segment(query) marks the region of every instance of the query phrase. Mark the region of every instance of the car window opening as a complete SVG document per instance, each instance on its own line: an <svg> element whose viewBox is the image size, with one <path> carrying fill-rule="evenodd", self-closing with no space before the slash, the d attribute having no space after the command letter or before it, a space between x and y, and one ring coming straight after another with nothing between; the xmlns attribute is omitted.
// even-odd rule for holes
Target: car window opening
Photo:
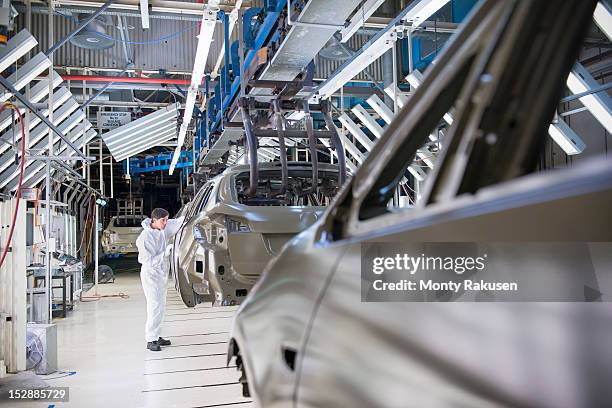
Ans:
<svg viewBox="0 0 612 408"><path fill-rule="evenodd" d="M118 227L141 227L141 223L146 218L143 216L118 216L114 221L114 222L113 226Z"/></svg>
<svg viewBox="0 0 612 408"><path fill-rule="evenodd" d="M338 189L337 172L327 171L319 171L317 194L309 194L308 191L312 185L312 174L310 170L294 170L289 172L287 189L284 195L279 194L282 182L282 176L280 170L266 171L260 171L256 195L252 197L247 196L246 192L249 186L249 172L244 172L237 175L235 179L235 187L239 203L251 206L323 206L328 205Z"/></svg>

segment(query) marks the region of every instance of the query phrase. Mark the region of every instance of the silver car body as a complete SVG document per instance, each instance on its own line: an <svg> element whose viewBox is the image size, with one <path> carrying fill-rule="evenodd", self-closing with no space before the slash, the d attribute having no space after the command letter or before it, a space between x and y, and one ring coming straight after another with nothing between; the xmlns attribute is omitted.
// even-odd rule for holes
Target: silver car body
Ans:
<svg viewBox="0 0 612 408"><path fill-rule="evenodd" d="M290 205L244 205L237 196L236 184L239 177L248 173L248 166L243 165L230 168L204 185L184 210L185 222L174 238L171 266L175 280L175 285L186 305L190 307L205 301L226 305L239 304L246 296L271 258L278 253L288 240L314 223L323 214L324 206ZM337 166L321 164L319 173L322 180L335 180L337 176ZM310 163L289 163L289 176L299 173L310 174ZM280 174L280 163L268 163L261 166L262 179L269 172Z"/></svg>
<svg viewBox="0 0 612 408"><path fill-rule="evenodd" d="M612 376L612 308L609 303L367 303L361 301L361 244L376 242L429 242L612 241L612 162L605 158L561 171L534 172L536 156L526 147L538 152L578 44L576 39L589 21L595 3L578 1L556 3L525 1L486 1L475 11L471 22L441 57L424 82L319 222L294 238L268 266L235 317L228 356L243 372L240 380L261 407L535 407L604 407L612 398L609 380ZM396 185L398 170L405 169L431 130L420 124L447 112L443 91L460 79L456 77L472 46L490 51L496 36L503 32L509 37L491 53L475 54L480 63L467 78L480 78L462 98L453 123L463 131L447 133L446 146L417 208L388 212L389 185ZM477 129L461 128L500 112L499 121L485 122L500 140L511 142L510 146L480 137ZM522 47L521 60L503 60L533 32L540 32L538 48ZM540 54L552 37L559 60L530 58L526 49ZM512 127L504 127L505 114L530 114ZM528 80L521 68L512 71L513 77L502 77L515 61L535 76ZM498 147L506 147L507 156L493 161ZM524 101L534 88L543 98ZM514 86L496 88L501 78ZM530 164L518 171L515 163ZM475 165L481 172L470 172Z"/></svg>
<svg viewBox="0 0 612 408"><path fill-rule="evenodd" d="M127 216L116 216L112 217L107 227L103 233L101 242L104 252L108 254L120 254L137 253L136 240L138 236L143 230L141 223L146 217L142 215L131 215Z"/></svg>

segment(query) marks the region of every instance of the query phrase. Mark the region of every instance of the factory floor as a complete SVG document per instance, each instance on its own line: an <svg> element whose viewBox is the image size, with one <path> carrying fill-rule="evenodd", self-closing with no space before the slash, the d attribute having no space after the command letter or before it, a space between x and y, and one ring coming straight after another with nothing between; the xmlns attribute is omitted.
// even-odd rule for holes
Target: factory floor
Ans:
<svg viewBox="0 0 612 408"><path fill-rule="evenodd" d="M230 326L236 307L214 307L199 305L193 309L186 308L171 285L168 290L166 317L161 336L172 341L172 346L164 347L161 352L152 352L145 349L144 326L146 316L145 301L138 273L119 274L114 284L99 285L99 295L127 294L130 298L108 297L97 301L83 302L65 319L57 319L59 372L42 378L52 386L70 387L70 403L55 403L55 407L216 407L249 408L255 405L248 399L242 397L242 388L238 382L239 374L234 367L226 368L226 352ZM49 403L30 406L48 407ZM19 408L25 405L15 404Z"/></svg>

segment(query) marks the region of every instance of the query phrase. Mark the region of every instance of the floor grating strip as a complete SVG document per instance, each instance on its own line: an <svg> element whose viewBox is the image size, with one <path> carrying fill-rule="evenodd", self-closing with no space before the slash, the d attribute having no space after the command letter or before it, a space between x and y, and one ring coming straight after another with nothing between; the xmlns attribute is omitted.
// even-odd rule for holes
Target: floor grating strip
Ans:
<svg viewBox="0 0 612 408"><path fill-rule="evenodd" d="M235 405L242 405L251 403L254 401L248 400L250 401L239 402L235 402L222 404L218 404L201 406L193 407L194 408L210 408L223 407Z"/></svg>
<svg viewBox="0 0 612 408"><path fill-rule="evenodd" d="M201 371L222 370L228 369L231 368L237 368L237 366L229 366L227 367L221 367L203 368L193 369L177 370L160 372L148 373L144 373L144 375L159 375L166 374L179 373L186 372Z"/></svg>
<svg viewBox="0 0 612 408"><path fill-rule="evenodd" d="M222 331L224 332L219 332L203 333L191 334L179 335L165 336L165 338L183 337L192 336L208 335L221 334L229 334L229 331Z"/></svg>
<svg viewBox="0 0 612 408"><path fill-rule="evenodd" d="M152 361L169 360L200 357L206 357L215 356L226 355L226 353L214 353L210 354L192 355L188 356L170 357L155 358L145 359L145 361Z"/></svg>
<svg viewBox="0 0 612 408"><path fill-rule="evenodd" d="M222 386L240 384L240 382L233 382L231 383L226 383L210 384L198 385L194 386L176 387L159 389L151 390L143 390L142 393L151 392L169 391L176 390L188 389L199 388L209 388L211 387Z"/></svg>
<svg viewBox="0 0 612 408"><path fill-rule="evenodd" d="M226 344L229 342L227 341L223 341L219 342L211 342L197 343L187 344L175 345L163 346L166 347L183 347L190 346L207 345L222 344Z"/></svg>
<svg viewBox="0 0 612 408"><path fill-rule="evenodd" d="M194 318L192 319L188 318L173 320L166 320L165 318L164 322L172 322L187 321L202 320L221 319L229 319L235 317L233 316L221 316L217 317L202 317Z"/></svg>

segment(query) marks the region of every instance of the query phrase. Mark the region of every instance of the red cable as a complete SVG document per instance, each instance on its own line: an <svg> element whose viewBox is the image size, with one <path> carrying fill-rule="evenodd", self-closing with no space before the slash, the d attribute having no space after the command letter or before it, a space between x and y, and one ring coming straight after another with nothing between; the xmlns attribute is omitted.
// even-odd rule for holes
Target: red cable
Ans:
<svg viewBox="0 0 612 408"><path fill-rule="evenodd" d="M16 197L16 206L13 215L8 240L5 246L0 259L0 267L1 267L6 257L9 247L11 243L14 230L20 202L21 194L21 190L23 178L24 170L24 166L26 158L25 155L25 129L22 115L19 109L13 109L18 113L19 121L21 126L22 140L22 154L20 166L20 173Z"/></svg>

